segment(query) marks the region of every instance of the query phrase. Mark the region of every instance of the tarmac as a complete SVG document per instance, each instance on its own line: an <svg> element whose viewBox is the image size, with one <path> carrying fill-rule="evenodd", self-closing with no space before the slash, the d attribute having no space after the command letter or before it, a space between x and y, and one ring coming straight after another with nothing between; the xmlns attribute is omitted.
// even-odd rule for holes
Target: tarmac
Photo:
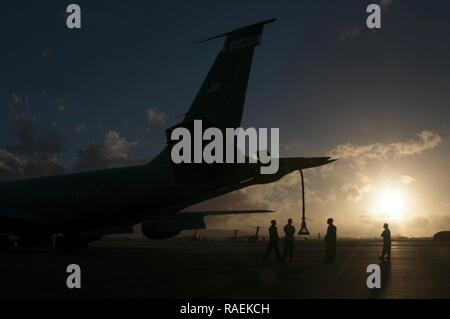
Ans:
<svg viewBox="0 0 450 319"><path fill-rule="evenodd" d="M268 261L263 258L267 242L242 242L220 241L192 242L173 239L162 241L138 240L109 240L93 242L88 250L60 254L52 249L16 249L0 254L0 298L158 298L208 298L233 299L248 298L257 299L274 298L279 299L322 298L450 298L450 245L436 243L432 241L393 241L391 262L381 263L377 258L380 254L383 244L379 241L338 241L336 262L332 264L322 263L325 248L323 242L313 241L296 242L294 261L277 262L274 257ZM369 275L366 271L369 264L381 264L381 289L369 289L365 283ZM81 289L68 289L66 285L68 264L78 264L81 268Z"/></svg>

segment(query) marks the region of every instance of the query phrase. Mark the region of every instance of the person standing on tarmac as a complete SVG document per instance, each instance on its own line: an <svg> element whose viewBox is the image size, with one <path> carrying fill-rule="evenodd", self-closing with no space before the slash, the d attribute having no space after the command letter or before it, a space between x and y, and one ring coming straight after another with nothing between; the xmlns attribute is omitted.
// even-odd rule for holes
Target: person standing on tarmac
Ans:
<svg viewBox="0 0 450 319"><path fill-rule="evenodd" d="M288 224L285 225L284 230L285 234L284 249L284 254L283 259L285 259L289 254L289 260L293 262L293 253L295 241L295 228L292 224L293 221L290 217L288 220Z"/></svg>
<svg viewBox="0 0 450 319"><path fill-rule="evenodd" d="M385 223L383 227L384 227L384 231L382 232L381 237L383 237L383 250L381 256L378 258L384 260L384 258L387 254L387 259L389 260L391 256L391 233L389 229L389 227L387 223Z"/></svg>
<svg viewBox="0 0 450 319"><path fill-rule="evenodd" d="M267 250L265 256L266 259L269 259L269 256L273 248L274 249L278 260L282 260L281 259L279 251L279 238L275 220L271 220L271 225L269 228L269 241Z"/></svg>
<svg viewBox="0 0 450 319"><path fill-rule="evenodd" d="M327 221L328 226L326 236L325 234L324 240L326 244L326 256L324 260L324 262L334 262L336 257L336 248L337 230L336 226L332 223L334 222L332 218L329 218Z"/></svg>

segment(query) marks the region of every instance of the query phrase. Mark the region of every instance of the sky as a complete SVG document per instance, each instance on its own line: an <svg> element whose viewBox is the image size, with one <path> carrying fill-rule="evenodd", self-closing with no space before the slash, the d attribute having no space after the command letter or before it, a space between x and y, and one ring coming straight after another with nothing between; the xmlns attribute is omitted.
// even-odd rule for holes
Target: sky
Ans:
<svg viewBox="0 0 450 319"><path fill-rule="evenodd" d="M93 1L20 1L3 2L0 16L0 180L5 180L146 163L165 146L165 129L175 124L187 110L223 43L219 39L198 45L194 42L210 36L273 17L279 21L265 28L263 43L256 50L251 73L242 127L280 127L281 156L331 156L340 160L327 167L305 171L308 226L314 234L325 231L327 217L333 217L341 237L378 237L384 222L390 222L393 235L414 236L432 236L436 231L450 229L449 135L450 101L450 26L448 1L389 0L303 1ZM248 188L199 205L206 208L229 209L271 208L278 212L264 216L247 216L207 219L211 228L252 230L254 226L266 226L272 217L284 224L287 217L293 217L298 228L300 213L299 176L294 173L273 184ZM366 6L378 2L382 8L382 29L370 31L366 26ZM79 4L82 11L82 29L67 30L65 7L72 2Z"/></svg>

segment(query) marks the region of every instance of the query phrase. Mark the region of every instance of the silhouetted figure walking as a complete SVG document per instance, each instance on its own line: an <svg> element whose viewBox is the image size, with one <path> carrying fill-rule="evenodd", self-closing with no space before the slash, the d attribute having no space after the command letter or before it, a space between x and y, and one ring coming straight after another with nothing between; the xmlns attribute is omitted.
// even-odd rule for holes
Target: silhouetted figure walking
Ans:
<svg viewBox="0 0 450 319"><path fill-rule="evenodd" d="M333 225L333 219L329 218L327 221L328 226L326 236L325 234L324 240L326 244L326 256L324 260L324 262L333 262L335 261L336 253L336 237L337 229L335 225Z"/></svg>
<svg viewBox="0 0 450 319"><path fill-rule="evenodd" d="M288 224L285 225L284 230L285 234L284 249L284 254L283 258L286 258L288 254L289 256L289 260L293 262L293 253L295 241L295 228L292 224L292 221L293 222L291 218L288 219Z"/></svg>
<svg viewBox="0 0 450 319"><path fill-rule="evenodd" d="M271 225L269 228L269 239L268 248L266 252L265 257L267 259L269 259L269 255L273 249L275 250L276 254L278 260L281 260L279 250L279 238L275 220L271 220Z"/></svg>
<svg viewBox="0 0 450 319"><path fill-rule="evenodd" d="M384 259L384 255L385 257L387 254L387 259L390 259L391 255L391 233L388 227L388 225L386 222L383 227L384 227L384 231L382 232L381 237L383 237L383 248L382 255L378 258L380 259Z"/></svg>

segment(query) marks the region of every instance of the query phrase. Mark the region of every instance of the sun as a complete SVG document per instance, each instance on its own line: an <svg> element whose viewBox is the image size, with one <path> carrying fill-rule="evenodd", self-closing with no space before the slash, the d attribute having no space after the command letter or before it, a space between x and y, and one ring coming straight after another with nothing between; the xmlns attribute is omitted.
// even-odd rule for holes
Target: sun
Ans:
<svg viewBox="0 0 450 319"><path fill-rule="evenodd" d="M400 220L404 217L406 210L406 202L407 204L405 193L399 189L393 188L386 188L381 191L378 196L377 209L378 213L387 219L394 220Z"/></svg>

